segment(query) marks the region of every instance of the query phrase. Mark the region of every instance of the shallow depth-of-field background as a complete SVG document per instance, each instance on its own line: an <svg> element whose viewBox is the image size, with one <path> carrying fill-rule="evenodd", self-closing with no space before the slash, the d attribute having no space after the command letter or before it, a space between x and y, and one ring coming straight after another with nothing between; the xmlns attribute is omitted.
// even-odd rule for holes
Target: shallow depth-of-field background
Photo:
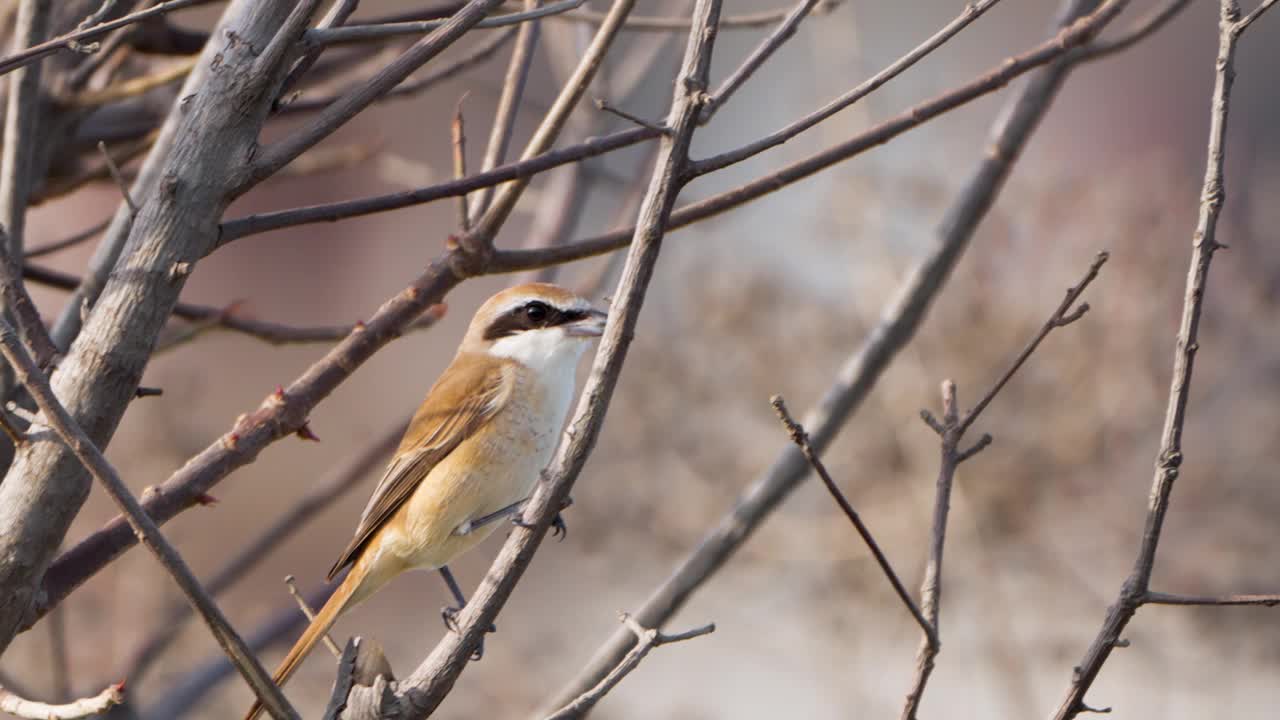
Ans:
<svg viewBox="0 0 1280 720"><path fill-rule="evenodd" d="M937 408L939 381L954 378L966 407L994 380L1102 248L1113 257L1086 297L1094 311L1052 337L978 423L996 442L958 474L944 574L941 657L921 712L948 719L1041 717L1055 706L1134 558L1158 441L1204 161L1217 5L1200 1L1139 47L1074 72L920 332L827 453L828 465L914 591L922 573L938 458L937 439L918 419L920 407ZM448 718L523 718L568 680L617 625L616 611L635 608L787 442L767 403L781 392L797 413L815 401L876 319L980 156L1002 95L992 96L755 204L670 235L600 442L573 494L567 541L545 544L499 620L483 661L469 668L441 712ZM714 620L714 635L657 650L600 705L597 718L701 719L883 717L897 714L910 676L919 631L824 490L806 483L673 623L675 631ZM1228 201L1219 236L1232 247L1213 266L1179 484L1157 560L1154 589L1188 593L1277 591L1280 346L1278 342L1280 187L1279 101L1272 68L1280 61L1280 17L1266 16L1242 44L1228 146ZM185 513L165 529L199 573L207 573L314 480L410 413L449 358L477 304L506 280L488 277L450 294L447 321L383 350L311 416L320 444L284 440L215 489L218 505ZM245 298L245 312L293 323L354 322L403 286L453 230L455 206L444 202L328 225L315 225L244 239L201 264L184 297L215 305ZM1269 718L1280 699L1280 609L1143 608L1089 696L1125 718ZM163 478L323 353L324 346L275 346L214 332L156 358L143 381L166 394L134 404L108 453L136 492ZM814 20L696 137L695 156L731 147L783 124L877 71L953 17L962 3L849 2ZM328 142L365 145L376 154L358 170L272 182L235 205L229 215L395 190L449 176L449 116L462 93L478 155L505 70L505 51L481 70L411 100L383 102ZM694 200L816 150L972 76L1044 38L1056 1L1005 2L922 64L826 125L740 167L687 188L681 199ZM135 549L67 601L73 678L110 680L178 592L152 558ZM291 572L305 588L318 584L351 531L376 477L369 476L221 599L236 626L247 629L290 600L280 579ZM339 622L336 634L376 637L399 672L413 668L444 631L437 610L449 600L438 577L411 573ZM605 229L644 152L636 149L590 163L592 192L578 235ZM93 198L46 205L31 216L30 243L65 236L114 208L119 193L104 183ZM138 691L147 699L219 650L202 626L192 623ZM333 678L332 658L318 649L286 691L306 717L318 716ZM48 675L48 634L40 627L16 639L1 666L37 689ZM674 40L628 109L665 108L681 40ZM560 78L544 54L536 64L516 143L527 137ZM203 703L199 718L229 718L247 706L249 690L233 677ZM720 76L757 42L760 30L723 30L712 75ZM469 592L479 581L502 540L501 532L452 567ZM550 175L541 177L498 243L518 245ZM115 514L98 489L68 537L73 542ZM769 9L767 0L735 0L726 13ZM56 257L69 270L82 268L88 248ZM37 294L50 313L61 297ZM595 263L565 268L570 281Z"/></svg>

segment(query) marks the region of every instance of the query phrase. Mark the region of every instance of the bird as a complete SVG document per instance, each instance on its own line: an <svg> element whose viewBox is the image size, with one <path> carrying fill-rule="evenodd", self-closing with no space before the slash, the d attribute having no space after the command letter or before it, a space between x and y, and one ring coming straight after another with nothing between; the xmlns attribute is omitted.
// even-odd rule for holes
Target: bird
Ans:
<svg viewBox="0 0 1280 720"><path fill-rule="evenodd" d="M520 523L519 510L550 460L574 396L578 361L591 342L603 334L607 315L570 290L550 283L526 283L502 290L484 302L476 312L451 363L430 388L368 501L352 538L329 572L330 582L346 568L351 569L274 672L274 681L282 686L341 614L368 598L394 577L409 569L441 570L460 606L466 603L447 569L447 563L485 538L498 526L493 521L508 515ZM244 720L254 720L263 708L256 701Z"/></svg>

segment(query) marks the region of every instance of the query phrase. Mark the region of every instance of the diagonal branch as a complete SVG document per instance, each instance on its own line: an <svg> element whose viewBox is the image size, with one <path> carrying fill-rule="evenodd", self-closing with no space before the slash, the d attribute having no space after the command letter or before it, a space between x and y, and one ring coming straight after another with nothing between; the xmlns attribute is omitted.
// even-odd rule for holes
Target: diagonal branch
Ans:
<svg viewBox="0 0 1280 720"><path fill-rule="evenodd" d="M441 26L411 47L367 82L327 107L313 120L301 129L276 143L263 148L255 161L240 180L237 192L241 192L277 172L304 152L331 134L418 69L456 41L491 10L501 4L502 0L471 0L466 5Z"/></svg>
<svg viewBox="0 0 1280 720"><path fill-rule="evenodd" d="M916 720L925 687L935 666L935 660L941 649L939 620L941 597L943 556L952 489L958 467L990 444L992 436L985 434L967 450L961 446L968 429L1052 330L1065 326L1084 316L1088 309L1087 303L1071 309L1087 286L1096 278L1101 267L1108 259L1108 253L1100 251L1080 282L1069 289L1063 302L1054 310L1038 332L976 406L966 413L960 413L955 384L950 380L943 380L942 387L943 418L939 420L926 410L921 411L922 420L940 436L941 459L936 488L928 558L921 590L923 611L933 632L926 632L918 647L914 676L901 715L902 720Z"/></svg>
<svg viewBox="0 0 1280 720"><path fill-rule="evenodd" d="M1192 249L1174 358L1169 397L1144 528L1133 569L1124 582L1115 602L1108 609L1102 625L1073 674L1066 696L1054 714L1055 720L1067 720L1086 710L1085 696L1120 639L1120 635L1148 596L1151 577L1164 520L1183 459L1182 442L1195 356L1199 348L1198 333L1204 302L1209 268L1215 251L1222 247L1216 240L1217 223L1225 197L1224 176L1225 139L1231 88L1235 77L1234 61L1239 37L1247 26L1275 3L1268 0L1243 20L1236 0L1220 0L1219 42L1210 117L1211 123L1206 153L1206 166L1197 225L1192 237Z"/></svg>
<svg viewBox="0 0 1280 720"><path fill-rule="evenodd" d="M625 265L602 341L583 393L544 481L539 483L522 514L528 526L516 528L469 603L457 617L458 633L448 633L417 669L398 686L407 718L428 716L450 690L485 632L504 604L544 538L552 518L559 512L594 446L626 356L661 245L665 220L682 185L690 144L705 91L720 7L720 0L700 0L694 10L695 23L690 33L682 66L674 84L672 106L666 122L672 133L663 138L659 157L640 214L641 219Z"/></svg>
<svg viewBox="0 0 1280 720"><path fill-rule="evenodd" d="M793 442L799 449L863 540L898 596L920 627L930 645L936 647L938 643L932 623L927 619L912 598L864 522L829 474L824 464L817 455L804 428L790 414L782 397L777 394L771 398L771 404Z"/></svg>
<svg viewBox="0 0 1280 720"><path fill-rule="evenodd" d="M628 674L635 669L653 648L702 636L714 632L715 628L714 623L673 635L664 634L654 629L646 629L638 623L629 614L621 613L621 620L625 627L633 633L637 641L636 645L619 664L594 687L585 692L564 707L547 717L546 720L577 720L587 715L596 704Z"/></svg>
<svg viewBox="0 0 1280 720"><path fill-rule="evenodd" d="M6 74L48 55L63 49L76 50L84 48L83 41L96 39L114 30L186 7L202 3L209 0L169 0L145 9L129 14L115 20L73 31L48 41L34 45L0 59L0 75Z"/></svg>
<svg viewBox="0 0 1280 720"><path fill-rule="evenodd" d="M215 638L262 702L276 720L297 719L297 714L200 584L176 550L169 544L109 463L54 395L48 383L9 325L0 320L0 350L41 411L42 416L76 457L107 492L129 519L132 528L170 574L205 621Z"/></svg>
<svg viewBox="0 0 1280 720"><path fill-rule="evenodd" d="M931 248L914 267L886 307L882 319L842 367L836 379L815 408L802 419L818 452L824 451L840 429L862 403L886 367L913 336L998 193L1021 152L1071 68L1071 63L1058 61L1039 71L1000 111L982 162L971 174L957 200L945 214ZM776 457L770 469L757 478L664 582L655 588L635 615L646 627L661 627L732 557L754 531L807 476L809 467L799 450L789 445ZM551 708L560 707L599 681L633 647L634 639L627 633L614 632L572 680L547 703ZM1089 0L1066 0L1064 24L1086 15L1093 6Z"/></svg>

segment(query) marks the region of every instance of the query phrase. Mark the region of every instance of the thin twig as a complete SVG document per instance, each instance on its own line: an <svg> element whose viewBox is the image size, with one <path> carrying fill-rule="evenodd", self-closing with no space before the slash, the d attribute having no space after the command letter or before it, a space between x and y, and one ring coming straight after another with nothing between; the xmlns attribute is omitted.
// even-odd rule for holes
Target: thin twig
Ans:
<svg viewBox="0 0 1280 720"><path fill-rule="evenodd" d="M1093 60L1124 51L1155 33L1189 5L1191 0L1167 0L1163 6L1153 9L1133 24L1130 28L1113 38L1099 40L1073 51L1073 57L1082 60Z"/></svg>
<svg viewBox="0 0 1280 720"><path fill-rule="evenodd" d="M1109 253L1104 251L1097 254L1085 275L1077 284L1067 289L1065 297L1050 317L1027 344L1004 374L964 416L959 423L962 432L968 429L981 413L1035 351L1041 343L1053 330L1067 325L1081 318L1091 307L1086 303L1075 305L1081 294L1097 276L1101 268L1109 258Z"/></svg>
<svg viewBox="0 0 1280 720"><path fill-rule="evenodd" d="M1054 715L1055 720L1067 720L1086 710L1085 696L1135 613L1148 596L1151 576L1165 516L1183 459L1182 439L1187 410L1195 355L1199 349L1199 325L1203 309L1208 273L1214 253L1222 246L1216 240L1217 223L1225 197L1224 174L1225 139L1231 88L1235 77L1234 61L1238 40L1247 26L1275 3L1268 0L1243 20L1236 0L1220 0L1219 41L1210 116L1211 124L1206 153L1206 164L1197 225L1192 237L1192 249L1174 358L1171 384L1144 528L1135 563L1082 661L1074 669L1067 693Z"/></svg>
<svg viewBox="0 0 1280 720"><path fill-rule="evenodd" d="M724 16L721 20L721 29L752 29L772 26L785 19L789 11L784 9L778 9L746 14ZM629 19L624 28L631 31L676 32L687 31L691 26L691 19L686 17L637 16ZM562 19L595 24L600 24L603 20L603 14L589 10L581 10L561 16ZM822 0L815 10L815 14L831 12L845 0Z"/></svg>
<svg viewBox="0 0 1280 720"><path fill-rule="evenodd" d="M771 404L793 442L800 450L865 543L896 593L922 630L931 645L937 646L936 635L933 628L899 578L868 528L829 474L825 466L815 452L809 438L802 425L795 421L788 411L783 397L776 395L771 398Z"/></svg>
<svg viewBox="0 0 1280 720"><path fill-rule="evenodd" d="M3 147L0 156L0 225L9 233L6 242L9 257L21 257L24 241L27 209L32 188L35 184L37 146L36 133L46 113L46 104L42 98L41 65L24 68L9 79L3 127ZM34 45L44 38L49 27L53 4L40 0L16 0L18 6L13 34L15 44Z"/></svg>
<svg viewBox="0 0 1280 720"><path fill-rule="evenodd" d="M131 195L129 187L120 170L113 160L108 152L104 142L99 141L97 145L99 151L103 157L104 162L111 176L117 185L125 202L134 216L138 213L139 209Z"/></svg>
<svg viewBox="0 0 1280 720"><path fill-rule="evenodd" d="M276 515L274 521L247 542L210 576L206 585L208 592L217 597L249 574L252 569L320 512L347 494L395 448L407 424L402 422L392 426L358 452L314 483L286 510ZM163 622L156 625L148 639L141 643L120 672L134 683L138 683L177 636L176 629L192 615L191 607L184 602L169 609Z"/></svg>
<svg viewBox="0 0 1280 720"><path fill-rule="evenodd" d="M843 425L860 406L892 359L911 340L1005 181L1021 151L1048 108L1072 64L1058 60L1035 74L998 114L983 159L962 186L962 192L943 217L929 250L923 255L886 306L881 319L838 372L837 379L803 420L816 450L823 453ZM645 601L635 616L647 627L661 627L720 569L807 475L810 469L801 452L788 445L690 552ZM593 685L628 652L635 642L629 633L616 632L602 644L583 668L546 705L558 708ZM1077 21L1093 6L1086 0L1067 0L1062 16L1065 23Z"/></svg>
<svg viewBox="0 0 1280 720"><path fill-rule="evenodd" d="M515 123L540 34L540 22L531 22L520 26L506 73L480 170L486 172L492 170L504 161L514 130ZM467 225L468 229L487 211L493 192L492 186L480 190L476 195ZM525 0L526 10L536 10L541 4L541 0Z"/></svg>
<svg viewBox="0 0 1280 720"><path fill-rule="evenodd" d="M452 62L424 73L418 78L407 79L380 97L376 102L380 103L392 99L412 97L487 60L516 35L518 28L512 28L486 39ZM367 82L369 78L357 78L346 87L333 94L291 100L278 109L281 114L295 114L314 111L323 109Z"/></svg>
<svg viewBox="0 0 1280 720"><path fill-rule="evenodd" d="M928 39L872 77L822 107L770 134L739 147L696 162L693 169L696 174L705 174L734 164L786 142L850 106L885 84L948 41L998 2L1000 0L982 0L966 5L958 16ZM1091 39L1098 29L1123 7L1125 0L1110 0L1091 18L1064 29L1055 37L1031 51L1005 61L982 78L967 85L963 90L979 94L993 88L986 84L1006 73L1011 77L1024 69L1042 64L1044 56L1055 57L1066 49L1080 45ZM933 113L945 112L949 106L929 104ZM952 96L960 103L964 93ZM1006 84L1006 79L995 87Z"/></svg>
<svg viewBox="0 0 1280 720"><path fill-rule="evenodd" d="M305 151L323 140L418 69L455 42L484 17L486 13L500 4L503 0L471 0L466 5L436 30L417 42L365 83L357 87L321 111L310 123L283 139L262 149L253 165L240 181L240 192L274 174Z"/></svg>
<svg viewBox="0 0 1280 720"><path fill-rule="evenodd" d="M634 6L635 0L615 0L608 13L606 21L599 28L574 71L569 77L525 147L521 160L530 160L548 151L566 124L570 115L594 78L608 50L616 40L621 26ZM487 259L493 252L493 241L498 231L505 223L529 184L530 178L522 177L502 186L496 191L492 202L474 224L475 228L461 239L462 245L471 255Z"/></svg>
<svg viewBox="0 0 1280 720"><path fill-rule="evenodd" d="M464 119L462 108L467 94L465 94L458 100L451 126L453 168L455 180L466 176L466 141ZM468 197L464 194L458 195L459 229L464 233L470 230L470 216L468 206Z"/></svg>
<svg viewBox="0 0 1280 720"><path fill-rule="evenodd" d="M194 323L185 332L171 337L159 346L160 351L193 339L201 333L215 329L233 331L275 345L338 341L361 329L362 323L322 326L299 326L244 317L241 313L244 303L237 301L221 307L179 302L174 307L173 316ZM81 285L82 278L45 266L26 263L22 269L23 276L33 282L65 290L73 290ZM443 316L445 309L443 304L432 309L405 328L405 332L429 328Z"/></svg>
<svg viewBox="0 0 1280 720"><path fill-rule="evenodd" d="M365 41L403 35L414 35L437 29L445 24L444 19L423 21L358 25L337 28L308 30L303 41L312 46ZM486 18L475 24L476 29L497 28L526 23L573 10L581 6L586 0L562 0L545 6L515 13Z"/></svg>
<svg viewBox="0 0 1280 720"><path fill-rule="evenodd" d="M27 700L0 686L0 711L21 718L32 720L74 720L99 715L124 702L124 683L120 682L106 688L96 696L80 699L70 703L57 705Z"/></svg>
<svg viewBox="0 0 1280 720"><path fill-rule="evenodd" d="M0 296L3 300L6 310L11 313L21 332L23 340L34 355L39 366L45 368L51 366L58 353L39 314L38 310L24 286L21 272L10 253L11 245L3 227L0 225Z"/></svg>
<svg viewBox="0 0 1280 720"><path fill-rule="evenodd" d="M288 591L302 612L309 622L313 622L315 618L315 612L305 599L299 592L296 587L295 578L291 575L287 575L284 580ZM328 632L325 632L321 640L336 658L341 658L342 654L342 650L337 646Z"/></svg>
<svg viewBox="0 0 1280 720"><path fill-rule="evenodd" d="M794 35L801 21L805 18L821 4L829 8L833 5L825 0L800 0L796 6L784 17L774 29L721 84L703 109L701 122L707 123L721 105L725 102L788 40Z"/></svg>
<svg viewBox="0 0 1280 720"><path fill-rule="evenodd" d="M92 239L99 235L106 229L110 222L110 217L84 230L62 239L30 247L24 250L24 260L54 253L82 243Z"/></svg>
<svg viewBox="0 0 1280 720"><path fill-rule="evenodd" d="M590 689L556 712L548 716L545 720L577 720L588 714L594 706L628 674L635 669L653 648L668 644L688 640L715 632L715 624L711 623L689 631L672 635L664 634L655 629L644 628L636 620L626 613L620 613L620 620L627 629L634 634L637 643L618 665L614 668L594 687Z"/></svg>
<svg viewBox="0 0 1280 720"><path fill-rule="evenodd" d="M1244 605L1274 607L1280 604L1280 594L1237 594L1218 596L1203 596L1185 595L1148 591L1143 598L1143 604L1206 606L1237 606Z"/></svg>
<svg viewBox="0 0 1280 720"><path fill-rule="evenodd" d="M1082 317L1088 309L1088 304L1075 305L1081 294L1092 282L1109 256L1106 252L1099 252L1081 280L1067 291L1066 296L1032 339L1016 357L1010 366L974 407L964 414L960 412L954 383L948 379L942 383L943 416L941 420L935 419L926 409L921 411L922 418L941 439L941 455L930 540L930 550L921 591L923 611L934 631L934 635L923 638L917 651L915 673L901 716L902 720L915 720L925 687L934 667L940 648L939 616L941 597L942 564L951 494L956 470L963 463L991 444L992 438L986 433L968 449L961 448L966 432L1038 347L1049 333Z"/></svg>
<svg viewBox="0 0 1280 720"><path fill-rule="evenodd" d="M95 39L114 30L186 7L206 2L208 0L169 0L151 7L93 27L76 30L0 59L0 75L5 74L61 49L76 49L82 47L83 41Z"/></svg>
<svg viewBox="0 0 1280 720"><path fill-rule="evenodd" d="M0 320L0 350L41 411L45 420L87 470L104 488L128 518L131 526L174 579L203 618L214 636L258 697L277 720L295 720L299 717L248 648L201 586L176 550L169 544L109 463L54 395L44 375L18 339L16 332L6 323Z"/></svg>

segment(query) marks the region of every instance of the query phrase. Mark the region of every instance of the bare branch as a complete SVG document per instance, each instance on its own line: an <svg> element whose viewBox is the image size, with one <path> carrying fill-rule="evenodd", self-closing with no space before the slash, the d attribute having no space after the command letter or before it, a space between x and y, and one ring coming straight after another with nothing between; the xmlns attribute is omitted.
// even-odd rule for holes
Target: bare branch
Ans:
<svg viewBox="0 0 1280 720"><path fill-rule="evenodd" d="M1081 294L1097 276L1099 271L1109 258L1109 253L1105 252L1098 253L1085 275L1078 283L1067 290L1065 297L1056 310L1024 348L1004 374L973 407L966 413L960 422L960 429L962 433L967 430L989 404L1053 330L1071 323L1083 316L1090 306L1086 303L1082 303L1072 311Z"/></svg>
<svg viewBox="0 0 1280 720"><path fill-rule="evenodd" d="M518 28L512 28L484 40L468 52L447 65L432 69L416 79L407 79L396 86L380 97L377 102L415 96L444 80L448 79L487 60L516 35ZM336 102L339 98L352 92L358 87L368 82L368 78L356 78L349 86L335 94L291 100L279 108L280 114L288 115L320 110Z"/></svg>
<svg viewBox="0 0 1280 720"><path fill-rule="evenodd" d="M785 20L790 11L784 10L770 10L753 13L724 16L721 20L721 29L751 29L768 27ZM625 26L625 30L657 32L687 31L691 26L691 18L685 17L636 16L629 19ZM588 10L581 10L561 16L562 19L595 24L603 23L603 14ZM838 7L845 0L820 0L813 14L827 13Z"/></svg>
<svg viewBox="0 0 1280 720"><path fill-rule="evenodd" d="M68 704L54 705L24 699L0 686L0 711L17 717L33 720L76 720L105 713L113 707L124 702L124 683L122 682L107 687L96 696L77 700Z"/></svg>
<svg viewBox="0 0 1280 720"><path fill-rule="evenodd" d="M490 135L481 166L481 172L491 171L505 159L513 131L518 110L524 91L540 32L540 23L534 22L520 26L516 39L516 44L509 62ZM478 221L489 206L493 191L493 187L486 187L477 192L466 229ZM542 0L525 0L526 10L537 10Z"/></svg>
<svg viewBox="0 0 1280 720"><path fill-rule="evenodd" d="M95 39L116 29L186 7L206 2L208 0L167 0L151 7L93 27L78 29L54 39L38 44L4 58L0 59L0 76L29 64L42 57L63 49L77 50L81 48L83 41Z"/></svg>
<svg viewBox="0 0 1280 720"><path fill-rule="evenodd" d="M682 67L676 81L667 125L673 129L670 137L664 137L657 165L640 212L639 224L591 373L556 456L522 512L525 526L515 529L471 600L456 618L459 632L447 634L413 674L398 685L407 717L424 717L432 712L448 692L534 555L554 516L560 511L597 438L631 340L660 247L666 218L682 185L683 172L706 84L720 7L719 0L699 0L694 12L695 24L690 32Z"/></svg>
<svg viewBox="0 0 1280 720"><path fill-rule="evenodd" d="M955 383L945 379L941 385L943 416L941 423L943 427L941 461L936 486L930 534L929 552L921 589L922 609L933 632L922 637L917 653L911 689L908 693L901 716L902 720L915 720L926 684L935 666L935 660L941 648L939 619L942 565L951 495L955 472L959 462L956 448L963 433L959 425L959 412Z"/></svg>
<svg viewBox="0 0 1280 720"><path fill-rule="evenodd" d="M403 35L415 35L442 27L446 21L438 20L422 21L358 25L329 29L315 29L308 31L304 37L304 43L314 46L359 42ZM542 7L532 8L521 12L485 18L473 26L478 29L496 28L528 23L544 18L573 10L581 6L586 0L562 0Z"/></svg>
<svg viewBox="0 0 1280 720"><path fill-rule="evenodd" d="M851 355L818 405L803 419L816 452L823 452L842 426L859 407L893 357L910 341L999 191L1019 155L1069 71L1071 64L1060 60L1035 73L1029 82L1001 109L983 160L963 186L963 191L945 215L931 247L911 271L886 308L878 325L869 333L865 342ZM648 597L635 617L647 627L661 627L721 568L771 512L795 489L808 474L809 467L799 450L789 445L777 456L769 470L757 478L698 545ZM596 684L635 644L629 633L615 632L596 652L580 672L548 704L555 709ZM1092 7L1084 0L1067 0L1063 22L1074 22ZM795 172L813 171L808 164L799 166ZM719 201L732 206L733 197Z"/></svg>
<svg viewBox="0 0 1280 720"><path fill-rule="evenodd" d="M826 0L800 0L798 4L780 21L778 25L721 84L703 110L701 122L707 123L722 104L727 101L746 80L752 75L789 39L794 35L800 22L820 5L828 9L836 5Z"/></svg>
<svg viewBox="0 0 1280 720"><path fill-rule="evenodd" d="M865 543L896 593L918 624L931 645L936 646L937 640L933 627L912 598L864 522L831 477L825 466L815 452L809 438L802 425L795 421L788 411L782 396L774 395L770 402L793 442L800 450Z"/></svg>
<svg viewBox="0 0 1280 720"><path fill-rule="evenodd" d="M20 258L24 244L26 211L32 187L35 183L33 161L37 148L35 134L44 114L41 84L41 66L24 67L10 79L3 124L3 151L0 155L0 224L9 232L6 240L8 255L13 258ZM19 0L14 29L14 44L34 45L45 37L50 23L51 3L35 0Z"/></svg>
<svg viewBox="0 0 1280 720"><path fill-rule="evenodd" d="M466 147L465 124L462 108L466 96L465 94L458 101L451 126L452 152L454 175L455 179L466 177ZM463 194L458 196L459 228L462 233L470 230L470 217L467 196Z"/></svg>
<svg viewBox="0 0 1280 720"><path fill-rule="evenodd" d="M119 506L142 541L156 556L203 618L214 636L258 697L276 720L295 719L299 717L248 648L201 586L176 550L164 538L155 524L147 515L114 469L58 400L40 370L18 340L16 331L0 320L0 350L39 408L46 422Z"/></svg>
<svg viewBox="0 0 1280 720"><path fill-rule="evenodd" d="M1237 594L1218 596L1200 596L1173 594L1148 591L1142 599L1143 604L1172 605L1211 606L1234 606L1247 605L1273 607L1280 605L1280 594L1261 595L1255 594Z"/></svg>
<svg viewBox="0 0 1280 720"><path fill-rule="evenodd" d="M1124 582L1116 600L1108 609L1102 625L1082 660L1074 670L1066 696L1054 714L1056 720L1073 718L1086 709L1085 696L1129 622L1149 594L1149 585L1164 519L1183 458L1182 438L1188 403L1195 355L1199 349L1198 332L1205 296L1208 273L1214 253L1220 246L1216 239L1217 223L1225 197L1223 174L1226 130L1231 89L1235 76L1234 62L1238 39L1245 28L1274 3L1269 0L1244 20L1240 20L1240 10L1236 0L1220 0L1219 36L1206 163L1198 221L1192 237L1192 249L1181 318L1176 344L1169 397L1144 528L1133 569Z"/></svg>
<svg viewBox="0 0 1280 720"><path fill-rule="evenodd" d="M46 243L41 245L29 247L24 250L24 259L28 259L54 253L90 240L102 233L110 223L110 217L80 232L63 239Z"/></svg>
<svg viewBox="0 0 1280 720"><path fill-rule="evenodd" d="M285 540L293 535L320 512L348 493L395 448L407 424L402 422L393 425L359 452L312 484L289 508L275 517L274 521L249 541L210 576L206 586L207 591L216 597L243 578ZM190 605L183 603L174 606L166 613L164 622L157 624L152 633L134 652L121 674L137 684L177 636L176 629L192 615Z"/></svg>
<svg viewBox="0 0 1280 720"><path fill-rule="evenodd" d="M289 593L309 623L315 620L315 612L304 597L298 592L295 582L295 578L291 575L287 575L284 580ZM325 632L322 638L322 641L335 657L340 659L342 655L342 651L332 639L329 633Z"/></svg>
<svg viewBox="0 0 1280 720"><path fill-rule="evenodd" d="M8 312L12 314L14 319L21 331L23 340L35 355L37 364L41 367L49 367L57 355L57 351L50 337L35 305L23 284L22 275L10 252L11 244L2 226L0 226L0 295Z"/></svg>
<svg viewBox="0 0 1280 720"><path fill-rule="evenodd" d="M616 0L609 10L606 21L601 25L574 71L569 77L524 149L521 160L529 160L548 151L564 127L572 111L590 84L601 64L606 53L616 39L621 25L633 7L635 0ZM461 244L471 255L487 259L493 252L493 241L498 231L510 215L529 183L529 177L522 177L497 189L492 203L485 210L483 215L474 223L475 227L461 239Z"/></svg>
<svg viewBox="0 0 1280 720"><path fill-rule="evenodd" d="M545 720L576 720L583 717L615 686L628 674L635 669L653 648L702 636L714 632L715 628L714 622L682 633L668 636L655 629L645 629L627 613L621 613L620 618L625 627L634 634L637 643L616 667L611 671L595 686L558 711L548 716Z"/></svg>
<svg viewBox="0 0 1280 720"><path fill-rule="evenodd" d="M1127 49L1140 42L1156 32L1190 4L1190 0L1167 0L1164 5L1149 12L1133 24L1128 30L1114 38L1099 40L1073 51L1073 55L1081 60L1095 60Z"/></svg>
<svg viewBox="0 0 1280 720"><path fill-rule="evenodd" d="M999 0L982 0L967 5L958 17L916 48L871 78L823 107L771 134L735 149L695 162L695 174L703 174L724 168L784 143L851 105L898 75L947 41ZM912 111L920 115L916 122L922 122L983 94L1004 86L1014 77L1056 58L1065 52L1090 41L1126 4L1128 0L1106 0L1099 9L1089 16L1060 30L1056 37L1046 41L1030 51L1006 60L983 76L933 102L918 106Z"/></svg>
<svg viewBox="0 0 1280 720"><path fill-rule="evenodd" d="M240 181L240 192L278 171L305 151L328 136L380 97L388 92L417 69L451 45L484 17L487 12L500 4L503 0L470 0L465 7L452 16L446 23L412 46L367 82L328 106L309 124L278 142L263 148L252 166Z"/></svg>

